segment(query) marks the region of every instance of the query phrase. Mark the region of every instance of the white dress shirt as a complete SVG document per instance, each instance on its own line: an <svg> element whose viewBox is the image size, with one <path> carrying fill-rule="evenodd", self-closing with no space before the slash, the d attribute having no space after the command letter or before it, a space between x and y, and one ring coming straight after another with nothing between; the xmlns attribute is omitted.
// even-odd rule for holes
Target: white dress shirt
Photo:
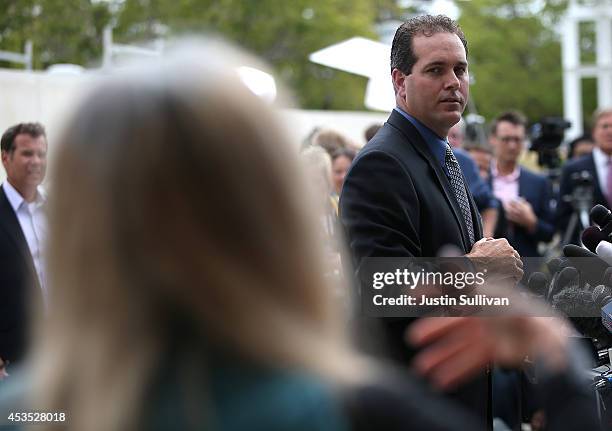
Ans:
<svg viewBox="0 0 612 431"><path fill-rule="evenodd" d="M29 204L12 185L6 180L2 186L7 198L13 209L17 217L28 246L46 303L46 288L45 265L44 253L47 230L47 221L44 207L46 199L43 189L39 186L37 189L36 199Z"/></svg>
<svg viewBox="0 0 612 431"><path fill-rule="evenodd" d="M604 197L608 196L607 178L607 174L609 166L610 157L603 152L600 148L596 147L593 150L593 156L597 178L600 188Z"/></svg>

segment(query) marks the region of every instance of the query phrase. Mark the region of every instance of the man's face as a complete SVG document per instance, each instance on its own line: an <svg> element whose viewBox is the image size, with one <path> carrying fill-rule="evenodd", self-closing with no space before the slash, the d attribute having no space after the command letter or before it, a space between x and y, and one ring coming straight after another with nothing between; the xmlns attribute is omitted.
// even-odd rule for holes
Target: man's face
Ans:
<svg viewBox="0 0 612 431"><path fill-rule="evenodd" d="M516 163L519 158L524 147L525 139L525 127L521 125L516 125L506 121L502 121L497 124L496 133L491 135L490 142L495 152L496 157L499 161L507 163Z"/></svg>
<svg viewBox="0 0 612 431"><path fill-rule="evenodd" d="M46 161L47 145L45 136L40 136L36 138L24 133L16 136L14 144L14 148L12 152L2 152L2 161L10 182L16 189L22 193L37 186L43 181L46 171Z"/></svg>
<svg viewBox="0 0 612 431"><path fill-rule="evenodd" d="M470 155L478 167L479 172L480 176L484 179L488 179L489 173L491 156L488 152L479 150L470 150Z"/></svg>
<svg viewBox="0 0 612 431"><path fill-rule="evenodd" d="M445 138L450 128L459 121L465 107L469 92L469 83L468 66L464 46L457 35L445 32L434 34L430 36L418 35L413 40L413 50L417 60L408 76L395 68L392 74L396 92L396 97L399 107L426 125L441 137Z"/></svg>
<svg viewBox="0 0 612 431"><path fill-rule="evenodd" d="M449 129L447 138L450 145L454 148L461 148L464 138L464 134L460 123L457 123Z"/></svg>
<svg viewBox="0 0 612 431"><path fill-rule="evenodd" d="M605 114L600 117L599 118L594 126L592 135L595 142L598 147L605 153L612 156L612 113L608 113L610 114Z"/></svg>

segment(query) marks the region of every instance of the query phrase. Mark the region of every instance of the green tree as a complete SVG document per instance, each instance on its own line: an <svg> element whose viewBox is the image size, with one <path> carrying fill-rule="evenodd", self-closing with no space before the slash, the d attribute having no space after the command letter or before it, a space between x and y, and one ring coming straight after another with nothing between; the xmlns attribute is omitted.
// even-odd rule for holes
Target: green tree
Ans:
<svg viewBox="0 0 612 431"><path fill-rule="evenodd" d="M99 60L102 50L102 30L111 17L107 4L85 0L0 0L0 49L4 50L22 52L26 41L30 39L33 43L33 67L38 70L55 63L74 63L88 66ZM22 66L0 61L0 67L20 67Z"/></svg>
<svg viewBox="0 0 612 431"><path fill-rule="evenodd" d="M471 94L476 103L480 114L490 119L505 109L519 109L533 121L539 120L542 116L563 115L561 51L559 35L554 31L554 27L566 5L564 1L549 1L544 8L535 10L532 0L473 0L460 3L462 12L460 22L469 42L470 70L475 79Z"/></svg>
<svg viewBox="0 0 612 431"><path fill-rule="evenodd" d="M308 55L317 50L354 36L375 37L373 26L380 10L389 11L391 2L383 0L373 2L369 0L297 0L293 1L265 0L252 1L236 0L126 0L119 9L114 36L116 40L128 43L154 38L161 34L170 35L193 32L199 33L204 32L218 34L244 47L264 59L274 67L279 77L295 92L300 106L315 109L362 109L366 82L365 78L320 66L309 62Z"/></svg>

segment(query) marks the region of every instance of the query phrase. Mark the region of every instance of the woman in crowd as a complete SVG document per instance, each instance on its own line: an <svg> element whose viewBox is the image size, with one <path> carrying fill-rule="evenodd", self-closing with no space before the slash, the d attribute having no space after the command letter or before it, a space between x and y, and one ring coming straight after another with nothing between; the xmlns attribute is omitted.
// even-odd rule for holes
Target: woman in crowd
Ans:
<svg viewBox="0 0 612 431"><path fill-rule="evenodd" d="M331 157L332 161L332 177L334 189L333 194L337 200L340 195L345 177L356 154L354 150L350 148L340 148L333 153Z"/></svg>

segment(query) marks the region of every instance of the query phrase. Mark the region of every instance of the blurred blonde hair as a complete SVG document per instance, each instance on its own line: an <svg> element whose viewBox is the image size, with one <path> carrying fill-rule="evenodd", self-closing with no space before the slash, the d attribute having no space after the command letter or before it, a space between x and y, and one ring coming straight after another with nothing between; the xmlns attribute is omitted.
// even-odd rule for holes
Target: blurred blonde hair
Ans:
<svg viewBox="0 0 612 431"><path fill-rule="evenodd" d="M612 114L612 107L603 107L595 110L592 115L592 128L593 130L596 126L598 122L602 117Z"/></svg>
<svg viewBox="0 0 612 431"><path fill-rule="evenodd" d="M301 152L301 158L306 169L312 171L313 174L325 180L328 190L328 195L332 190L332 167L331 158L327 151L321 147L317 146L309 146Z"/></svg>
<svg viewBox="0 0 612 431"><path fill-rule="evenodd" d="M175 335L167 324L175 314L185 315L209 344L226 348L256 363L305 369L341 381L356 376L359 362L347 349L343 315L323 275L321 256L309 200L305 198L303 177L291 141L279 126L275 113L243 85L234 71L232 60L252 60L225 45L209 44L204 48L190 49L161 64L110 80L91 93L79 106L58 145L49 221L49 267L52 305L47 318L39 323L34 355L36 405L48 411L68 411L71 428L92 430L133 429L144 415L145 390L160 367L159 360Z"/></svg>

